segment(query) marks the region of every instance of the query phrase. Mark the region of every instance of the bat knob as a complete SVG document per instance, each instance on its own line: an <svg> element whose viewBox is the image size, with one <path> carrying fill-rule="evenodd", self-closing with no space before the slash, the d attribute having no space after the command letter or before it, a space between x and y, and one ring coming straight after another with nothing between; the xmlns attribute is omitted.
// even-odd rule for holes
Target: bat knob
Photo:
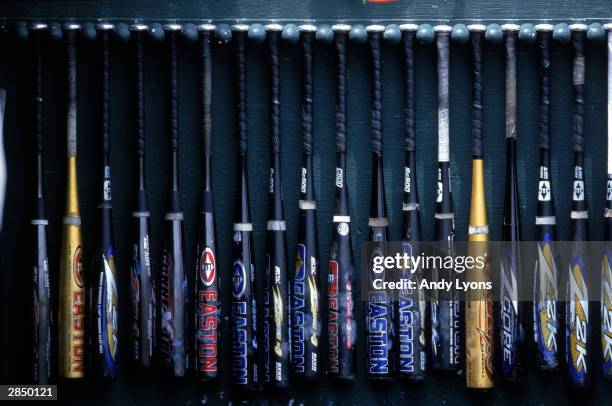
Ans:
<svg viewBox="0 0 612 406"><path fill-rule="evenodd" d="M265 27L261 24L257 23L253 24L249 27L248 35L248 38L253 42L257 44L260 44L264 42L266 37Z"/></svg>
<svg viewBox="0 0 612 406"><path fill-rule="evenodd" d="M456 43L462 45L466 45L469 41L469 31L466 25L461 23L459 24L455 24L452 30L451 35L451 39Z"/></svg>
<svg viewBox="0 0 612 406"><path fill-rule="evenodd" d="M218 24L215 31L215 36L219 43L227 43L231 41L232 35L231 29L229 25L225 24Z"/></svg>
<svg viewBox="0 0 612 406"><path fill-rule="evenodd" d="M596 43L603 43L605 39L605 33L603 27L600 23L592 23L591 25L590 23L587 33L587 37L589 41Z"/></svg>
<svg viewBox="0 0 612 406"><path fill-rule="evenodd" d="M322 43L326 44L330 44L333 42L334 36L333 32L330 26L326 24L325 24L318 26L316 33L316 39Z"/></svg>
<svg viewBox="0 0 612 406"><path fill-rule="evenodd" d="M487 27L485 35L485 40L490 43L495 45L499 45L503 40L503 33L500 26L497 24L491 24L487 26Z"/></svg>
<svg viewBox="0 0 612 406"><path fill-rule="evenodd" d="M52 42L60 42L62 38L63 34L61 26L59 23L50 23L49 26L48 31L49 37Z"/></svg>
<svg viewBox="0 0 612 406"><path fill-rule="evenodd" d="M300 34L297 25L293 24L289 23L291 24L287 24L283 27L282 34L282 39L288 43L294 44L298 42L300 38Z"/></svg>
<svg viewBox="0 0 612 406"><path fill-rule="evenodd" d="M165 37L165 33L163 28L161 24L157 23L153 23L150 27L149 35L151 39L155 42L161 42L163 41Z"/></svg>
<svg viewBox="0 0 612 406"><path fill-rule="evenodd" d="M197 29L195 25L191 23L188 23L183 25L182 36L185 41L189 43L194 43L196 42L198 38L198 34Z"/></svg>
<svg viewBox="0 0 612 406"><path fill-rule="evenodd" d="M400 43L401 42L401 38L402 36L398 25L396 24L389 24L385 29L383 36L384 40L391 44L396 45Z"/></svg>
<svg viewBox="0 0 612 406"><path fill-rule="evenodd" d="M20 41L24 41L28 39L29 35L29 33L27 25L25 22L18 22L11 28L13 28L13 32L16 39Z"/></svg>
<svg viewBox="0 0 612 406"><path fill-rule="evenodd" d="M567 43L571 38L571 33L567 24L565 23L560 23L555 26L553 33L553 39L558 42L564 44L562 43Z"/></svg>
<svg viewBox="0 0 612 406"><path fill-rule="evenodd" d="M364 26L359 24L352 26L352 27L349 33L349 39L355 43L358 44L363 44L367 42L368 35L366 30Z"/></svg>
<svg viewBox="0 0 612 406"><path fill-rule="evenodd" d="M90 22L87 22L82 25L82 29L81 30L83 39L87 41L93 41L96 39L97 33L96 28L94 24Z"/></svg>
<svg viewBox="0 0 612 406"><path fill-rule="evenodd" d="M536 38L536 34L535 27L532 23L526 23L521 25L518 37L519 37L519 40L527 44L532 44L535 42Z"/></svg>
<svg viewBox="0 0 612 406"><path fill-rule="evenodd" d="M129 41L130 35L130 31L128 25L125 23L118 23L115 27L114 35L117 40L124 43Z"/></svg>
<svg viewBox="0 0 612 406"><path fill-rule="evenodd" d="M433 27L429 24L421 24L417 30L416 37L419 42L423 45L429 45L433 43L435 36L433 31Z"/></svg>

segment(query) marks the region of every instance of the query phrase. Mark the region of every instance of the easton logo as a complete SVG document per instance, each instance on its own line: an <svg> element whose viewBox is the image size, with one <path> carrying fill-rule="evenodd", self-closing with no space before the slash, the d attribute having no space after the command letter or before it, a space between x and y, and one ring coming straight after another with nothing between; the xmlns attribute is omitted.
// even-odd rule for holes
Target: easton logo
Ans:
<svg viewBox="0 0 612 406"><path fill-rule="evenodd" d="M232 280L232 289L234 298L238 299L241 298L245 291L246 285L246 273L244 265L241 262L237 261L234 265Z"/></svg>
<svg viewBox="0 0 612 406"><path fill-rule="evenodd" d="M215 277L215 258L212 250L208 246L203 253L200 259L200 271L199 269L200 278L205 286L209 287L213 284Z"/></svg>
<svg viewBox="0 0 612 406"><path fill-rule="evenodd" d="M83 258L83 254L81 246L78 246L75 250L72 263L73 268L73 272L75 281L79 287L83 288L83 264L82 262Z"/></svg>

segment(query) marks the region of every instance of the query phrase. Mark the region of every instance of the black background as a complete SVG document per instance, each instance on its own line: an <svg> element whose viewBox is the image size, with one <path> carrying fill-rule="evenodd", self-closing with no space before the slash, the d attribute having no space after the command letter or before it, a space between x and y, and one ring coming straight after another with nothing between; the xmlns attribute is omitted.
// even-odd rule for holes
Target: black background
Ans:
<svg viewBox="0 0 612 406"><path fill-rule="evenodd" d="M319 23L332 23L340 19L352 23L417 21L435 23L444 19L467 23L483 17L485 23L516 19L567 21L573 18L612 17L608 1L555 1L535 0L526 5L518 1L399 1L389 4L363 4L361 0L317 1L90 1L68 1L8 1L0 3L0 16L48 22L76 18L85 21L104 18L133 23L135 16L149 23L175 18L198 23L198 18L251 21L315 19ZM30 349L31 233L29 222L33 212L34 178L31 47L5 34L1 36L0 84L7 92L4 135L8 164L8 184L0 266L0 383L28 383ZM224 338L221 349L222 380L217 384L197 384L190 378L174 382L155 372L134 371L128 367L127 335L128 325L129 240L135 183L132 67L129 45L114 42L111 57L111 129L114 220L121 309L119 353L120 373L113 384L89 381L59 384L59 399L68 403L89 402L99 404L225 403L229 403L229 344ZM612 388L596 377L592 391L581 394L570 393L560 374L542 375L533 370L531 348L527 384L517 387L503 385L499 378L495 390L481 397L467 393L463 376L431 376L421 385L396 382L382 386L368 383L364 371L364 342L359 340L359 382L348 386L336 386L323 377L314 385L297 387L285 396L261 392L252 399L274 402L322 403L449 403L492 402L502 404L567 404L577 402L609 403ZM231 46L215 46L213 110L214 187L219 249L218 261L224 292L230 292L231 244L236 168L235 98ZM368 48L354 44L349 48L348 179L356 264L360 265L361 242L367 238L370 185L369 112L370 104ZM56 289L65 189L65 129L64 54L62 44L49 44L45 51L45 180L49 227L49 257L52 280ZM96 207L100 194L99 86L96 43L79 44L78 123L79 185L85 254L91 253L96 241ZM152 252L159 254L168 180L168 104L166 55L162 44L149 43L146 48L146 100L147 178L152 216ZM315 54L315 175L323 283L326 279L334 198L334 129L335 59L332 47L318 45ZM199 199L201 150L197 45L184 43L180 48L180 175L185 223L185 253L191 281ZM248 45L249 175L260 295L263 285L269 142L267 73L263 46ZM590 205L591 240L602 239L606 165L605 44L590 44L588 51L585 113L587 198ZM457 239L466 240L471 176L470 139L471 88L469 48L454 45L451 54L451 168ZM553 179L560 239L569 239L572 162L571 46L555 45L552 57ZM486 186L492 240L500 239L503 203L504 156L504 63L502 47L487 46L484 57ZM403 179L403 54L398 46L385 45L383 70L385 178L392 239L400 237ZM296 238L301 136L300 47L284 44L281 64L282 162L289 254L291 259ZM417 169L425 240L433 238L437 135L437 106L434 47L421 46L417 53ZM524 240L533 239L536 195L538 112L537 73L534 47L521 46L518 53L519 175ZM228 318L224 317L222 336L229 337ZM593 337L594 356L599 354L598 335ZM223 302L223 315L229 314L229 299ZM363 320L362 302L356 311Z"/></svg>

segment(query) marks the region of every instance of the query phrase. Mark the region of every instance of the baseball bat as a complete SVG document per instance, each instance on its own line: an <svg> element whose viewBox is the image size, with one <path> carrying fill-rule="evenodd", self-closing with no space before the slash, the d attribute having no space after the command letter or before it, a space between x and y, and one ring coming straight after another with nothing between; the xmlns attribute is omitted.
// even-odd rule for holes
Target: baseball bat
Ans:
<svg viewBox="0 0 612 406"><path fill-rule="evenodd" d="M605 231L604 237L605 243L602 265L601 288L601 340L602 356L601 365L603 377L612 381L612 247L609 242L612 238L612 24L605 24L604 28L606 31L608 51L607 54L607 101L608 105L607 156L607 181L606 208L604 212L605 223L604 227Z"/></svg>
<svg viewBox="0 0 612 406"><path fill-rule="evenodd" d="M537 215L535 220L536 228L536 239L538 243L538 251L534 266L534 338L536 343L538 368L545 370L552 370L558 368L558 330L557 307L558 292L557 283L557 260L553 242L556 240L556 219L554 211L550 165L550 44L554 27L549 24L537 24L536 28L539 53L540 97L540 166L539 170Z"/></svg>
<svg viewBox="0 0 612 406"><path fill-rule="evenodd" d="M44 193L43 154L43 119L44 109L43 76L43 47L48 28L46 24L34 24L30 26L34 48L35 89L34 100L36 152L37 167L36 172L36 193L34 218L30 221L33 228L33 307L32 311L33 341L32 349L33 353L32 378L36 384L47 384L51 375L51 296L49 276L47 236L48 220L46 216Z"/></svg>
<svg viewBox="0 0 612 406"><path fill-rule="evenodd" d="M405 105L404 109L405 147L404 198L402 207L403 217L401 241L403 252L410 256L420 255L421 228L420 209L417 186L416 169L415 97L414 59L417 24L403 24L399 27L402 32L402 42L404 47L405 67ZM426 328L425 323L427 312L427 302L421 289L408 289L399 291L397 306L398 370L400 377L410 380L420 381L425 379L427 367L426 338ZM423 276L421 270L407 267L402 269L401 279L414 280L417 284Z"/></svg>
<svg viewBox="0 0 612 406"><path fill-rule="evenodd" d="M270 67L271 102L270 107L271 133L271 157L269 198L269 219L267 225L267 245L268 267L266 273L267 282L264 298L265 309L264 330L264 380L272 388L285 390L289 385L290 354L291 345L289 316L291 312L288 294L291 290L287 273L286 228L283 205L280 157L280 82L279 45L282 26L278 24L268 24L266 28Z"/></svg>
<svg viewBox="0 0 612 406"><path fill-rule="evenodd" d="M483 115L483 104L482 51L486 26L479 24L473 24L468 26L470 32L473 64L472 87L473 102L472 113L472 183L470 213L468 233L468 256L474 258L487 258L489 234L484 178ZM493 376L493 306L490 293L485 289L467 291L465 306L465 344L466 384L467 388L484 390L494 387ZM488 260L481 269L475 267L466 271L466 278L469 282L482 283L490 280Z"/></svg>
<svg viewBox="0 0 612 406"><path fill-rule="evenodd" d="M516 48L520 26L513 24L504 24L502 28L504 35L506 58L506 176L503 223L502 228L502 254L500 258L500 334L499 339L501 356L502 376L505 381L518 383L524 379L525 351L525 309L524 302L519 300L519 292L521 265L521 260L519 243L521 239L520 220L520 206L516 158L517 150L517 132L516 67L517 63Z"/></svg>
<svg viewBox="0 0 612 406"><path fill-rule="evenodd" d="M81 378L85 376L86 340L85 336L86 322L86 304L85 273L83 267L83 253L81 235L81 220L79 208L77 177L77 56L76 44L77 35L80 28L79 24L69 23L64 25L67 63L67 158L66 209L63 221L63 227L62 250L60 258L59 284L58 341L58 358L59 377L64 378Z"/></svg>
<svg viewBox="0 0 612 406"><path fill-rule="evenodd" d="M203 184L199 234L196 249L196 268L195 295L196 333L195 366L198 376L204 380L210 380L218 378L218 344L220 337L220 284L216 260L217 256L211 168L212 128L211 108L212 104L212 70L211 37L216 26L209 24L203 24L198 27L199 33L202 69L201 78L202 117L203 149Z"/></svg>
<svg viewBox="0 0 612 406"><path fill-rule="evenodd" d="M99 214L99 229L98 244L93 261L92 271L95 272L90 285L89 297L90 303L90 328L91 368L94 375L112 379L117 374L118 317L117 273L115 263L115 251L113 237L109 135L110 129L110 96L109 65L109 38L114 26L107 23L100 23L97 27L99 40L101 71L101 127L102 149L102 165L101 200L98 206Z"/></svg>
<svg viewBox="0 0 612 406"><path fill-rule="evenodd" d="M246 66L245 43L249 26L242 24L233 25L233 35L236 69L237 99L237 129L239 140L239 162L237 184L240 195L237 206L233 227L233 244L234 258L232 276L232 308L231 317L232 339L232 383L234 388L245 391L255 391L259 382L258 367L258 320L257 316L256 275L250 206L248 184L247 145L248 140L247 125Z"/></svg>
<svg viewBox="0 0 612 406"><path fill-rule="evenodd" d="M571 386L581 388L589 386L591 379L591 367L590 363L591 353L591 326L589 314L589 297L587 283L589 262L586 241L588 241L588 211L585 187L586 182L584 167L584 117L585 61L584 50L588 25L576 23L570 26L574 51L573 64L573 87L574 103L573 126L574 175L573 184L571 220L572 230L572 238L567 291L569 295L566 302L566 357L567 373Z"/></svg>
<svg viewBox="0 0 612 406"><path fill-rule="evenodd" d="M156 340L157 314L155 280L150 249L151 240L150 231L151 227L146 188L145 163L144 93L144 39L149 26L134 23L130 28L133 41L134 69L134 79L136 95L135 112L136 119L137 161L138 165L137 174L137 186L134 210L132 214L133 219L132 248L132 257L130 277L131 305L131 327L130 331L131 347L131 357L135 364L145 368L151 367L156 349Z"/></svg>
<svg viewBox="0 0 612 406"><path fill-rule="evenodd" d="M452 256L454 252L454 217L450 179L449 149L450 145L449 126L449 55L451 26L446 25L436 25L434 29L436 39L438 58L437 68L438 76L438 166L437 189L435 221L435 240L437 241L439 254L443 256ZM432 368L441 371L458 371L461 364L461 352L462 340L460 328L462 311L456 292L442 292L434 291L432 295L431 324ZM448 279L454 275L443 269L433 269L436 279Z"/></svg>
<svg viewBox="0 0 612 406"><path fill-rule="evenodd" d="M371 120L372 152L372 176L370 217L368 222L369 234L369 240L372 244L370 253L368 274L369 280L367 295L366 331L367 372L370 379L381 380L388 380L393 376L395 365L394 333L393 300L391 292L386 289L376 289L373 284L376 279L384 281L386 276L384 271L379 273L374 270L375 257L385 257L389 235L388 228L389 222L386 209L383 166L382 101L381 42L383 33L386 28L382 25L370 25L365 28L368 33L372 64L372 97Z"/></svg>
<svg viewBox="0 0 612 406"><path fill-rule="evenodd" d="M346 94L347 84L346 61L346 48L350 26L345 24L337 24L332 26L337 56L336 87L336 161L335 176L336 198L333 219L333 240L330 257L328 280L328 365L327 372L330 377L337 380L351 382L356 380L356 355L357 325L354 315L355 303L354 299L355 276L356 276L350 231L350 221L346 170L347 130L347 101Z"/></svg>
<svg viewBox="0 0 612 406"><path fill-rule="evenodd" d="M182 27L177 24L169 24L165 26L169 65L169 79L170 109L169 113L170 131L170 163L171 185L169 193L168 210L165 216L166 224L166 233L162 256L161 295L161 342L162 362L166 370L175 377L184 377L188 368L187 327L187 302L188 298L186 274L184 264L183 241L183 216L180 199L178 164L179 130L178 125L178 68L177 43Z"/></svg>
<svg viewBox="0 0 612 406"><path fill-rule="evenodd" d="M297 379L308 380L314 380L318 377L319 365L319 355L321 328L320 301L319 258L317 225L316 220L316 207L313 170L313 45L316 29L314 25L300 25L303 56L303 73L302 116L303 141L299 209L299 215L297 251L295 273L293 277L292 305L292 372Z"/></svg>

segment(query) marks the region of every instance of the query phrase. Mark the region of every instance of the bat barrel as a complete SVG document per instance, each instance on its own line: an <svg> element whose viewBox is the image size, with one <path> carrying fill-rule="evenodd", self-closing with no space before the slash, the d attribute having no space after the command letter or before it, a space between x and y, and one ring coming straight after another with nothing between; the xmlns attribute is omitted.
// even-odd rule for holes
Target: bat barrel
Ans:
<svg viewBox="0 0 612 406"><path fill-rule="evenodd" d="M608 243L605 248L602 264L601 311L602 315L601 320L601 331L602 353L603 354L601 362L602 374L606 380L612 380L612 323L606 322L612 319L612 274L612 249ZM607 56L607 102L608 106L607 157L607 187L606 208L604 212L605 224L605 228L604 239L609 242L612 238L612 125L612 111L611 107L612 101L612 24L608 23L603 26L606 31L608 49Z"/></svg>

